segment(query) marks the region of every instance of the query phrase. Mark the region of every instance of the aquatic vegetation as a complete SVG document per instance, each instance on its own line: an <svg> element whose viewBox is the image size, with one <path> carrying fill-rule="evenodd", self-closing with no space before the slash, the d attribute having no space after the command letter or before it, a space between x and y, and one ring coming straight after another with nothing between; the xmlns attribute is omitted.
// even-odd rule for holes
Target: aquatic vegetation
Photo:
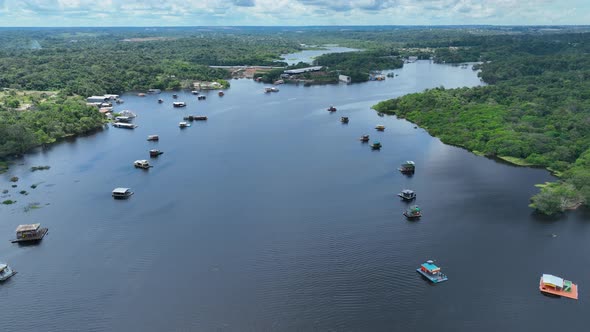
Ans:
<svg viewBox="0 0 590 332"><path fill-rule="evenodd" d="M16 203L16 201L12 200L8 199L10 200L6 200L1 203L5 205L10 205Z"/></svg>
<svg viewBox="0 0 590 332"><path fill-rule="evenodd" d="M10 178L10 181L12 182L16 182L20 179L18 177L14 176Z"/></svg>
<svg viewBox="0 0 590 332"><path fill-rule="evenodd" d="M42 204L38 202L32 202L34 203L30 203L22 209L24 209L24 212L29 212L31 210L39 209L43 206L40 205Z"/></svg>
<svg viewBox="0 0 590 332"><path fill-rule="evenodd" d="M25 190L21 190L19 193L23 195L28 195L28 192Z"/></svg>

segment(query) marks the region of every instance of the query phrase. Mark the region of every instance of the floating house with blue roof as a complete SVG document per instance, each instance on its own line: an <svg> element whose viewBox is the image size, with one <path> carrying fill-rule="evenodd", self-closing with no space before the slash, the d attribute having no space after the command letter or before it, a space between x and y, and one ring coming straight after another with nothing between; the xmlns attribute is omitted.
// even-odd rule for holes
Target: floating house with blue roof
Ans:
<svg viewBox="0 0 590 332"><path fill-rule="evenodd" d="M417 272L427 278L430 282L435 283L439 283L448 280L448 277L440 271L440 267L434 264L433 260L429 260L422 264L420 268L417 269Z"/></svg>

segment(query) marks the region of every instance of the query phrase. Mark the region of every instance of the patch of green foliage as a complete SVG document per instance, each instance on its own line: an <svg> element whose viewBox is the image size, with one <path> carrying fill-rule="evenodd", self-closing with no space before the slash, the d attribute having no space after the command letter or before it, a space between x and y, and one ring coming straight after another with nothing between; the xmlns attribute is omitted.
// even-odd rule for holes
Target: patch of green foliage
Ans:
<svg viewBox="0 0 590 332"><path fill-rule="evenodd" d="M67 97L62 95L37 103L33 110L21 111L0 107L0 158L24 153L33 147L54 142L58 139L67 136L81 134L101 127L104 122L104 116L99 113L95 107L87 106L82 97Z"/></svg>
<svg viewBox="0 0 590 332"><path fill-rule="evenodd" d="M316 58L314 62L315 65L327 67L331 71L335 71L340 74L350 76L353 83L356 82L364 82L369 80L370 71L377 71L387 69L394 69L403 67L403 60L397 57L398 53L384 49L357 52L335 53L325 54Z"/></svg>
<svg viewBox="0 0 590 332"><path fill-rule="evenodd" d="M546 214L554 214L581 204L590 204L590 58L586 55L590 44L590 34L554 35L549 39L544 36L493 37L488 40L487 54L496 54L492 61L482 65L480 75L486 82L495 83L489 86L454 89L438 88L382 102L374 106L375 110L405 118L424 127L432 134L441 138L443 142L460 146L492 156L515 158L531 165L547 167L561 175L561 181L542 188L540 193L532 198L531 206ZM512 42L506 45L506 39Z"/></svg>

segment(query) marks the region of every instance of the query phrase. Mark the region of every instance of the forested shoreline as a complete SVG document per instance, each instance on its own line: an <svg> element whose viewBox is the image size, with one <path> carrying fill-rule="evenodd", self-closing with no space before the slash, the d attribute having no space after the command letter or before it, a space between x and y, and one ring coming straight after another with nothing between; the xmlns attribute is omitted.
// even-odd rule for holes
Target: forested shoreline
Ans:
<svg viewBox="0 0 590 332"><path fill-rule="evenodd" d="M535 36L503 36L481 37L461 55L463 48L453 50L457 55L437 55L440 62L450 62L456 57L465 60L483 60L479 75L489 86L470 88L450 89L438 88L382 102L374 106L377 111L397 115L423 127L446 143L461 146L473 151L494 157L500 157L518 164L546 167L560 177L561 181L541 186L541 192L533 197L531 206L545 214L554 214L590 202L590 60L587 54L590 50L590 33Z"/></svg>

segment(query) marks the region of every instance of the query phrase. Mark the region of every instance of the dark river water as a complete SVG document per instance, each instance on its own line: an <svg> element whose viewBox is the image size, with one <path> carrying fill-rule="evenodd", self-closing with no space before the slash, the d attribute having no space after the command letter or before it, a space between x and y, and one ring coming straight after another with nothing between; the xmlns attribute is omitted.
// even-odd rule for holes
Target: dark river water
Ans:
<svg viewBox="0 0 590 332"><path fill-rule="evenodd" d="M8 189L16 205L0 205L0 258L20 273L0 286L0 323L3 331L494 331L587 331L589 322L590 255L590 213L578 210L555 220L536 217L527 206L536 184L553 179L545 170L515 167L477 156L459 148L446 145L406 121L380 116L369 107L381 100L442 85L449 88L482 84L471 69L420 62L406 65L394 79L354 85L280 86L279 93L263 94L264 85L235 79L223 98L212 91L204 102L187 92L181 92L178 100L189 103L185 109L174 109L170 92L141 98L129 93L117 110L130 109L138 114L135 130L112 128L29 154L0 178L0 189ZM557 274L580 284L580 301L542 296L537 288L541 273ZM18 224L40 222L51 230L38 246L18 246L9 242ZM395 195L406 187L415 190L424 215L419 222L407 222L401 213L408 206ZM427 259L435 259L450 279L433 287L414 271ZM134 159L148 159L149 148L158 148L166 152L146 171L133 168ZM205 114L209 120L180 131L178 124L186 114ZM111 190L117 186L131 187L136 194L124 202L111 199ZM415 160L418 169L413 177L403 176L395 169L405 160ZM381 151L374 151L357 140L364 133L384 143ZM51 165L51 170L30 172L34 165ZM19 176L18 188L10 188L9 176ZM148 134L160 134L160 142L146 142ZM325 110L332 103L339 109L332 115ZM348 126L338 122L343 115L351 117ZM375 132L375 124L385 124L385 132ZM26 197L17 193L24 188L31 193ZM36 201L42 208L25 208Z"/></svg>

